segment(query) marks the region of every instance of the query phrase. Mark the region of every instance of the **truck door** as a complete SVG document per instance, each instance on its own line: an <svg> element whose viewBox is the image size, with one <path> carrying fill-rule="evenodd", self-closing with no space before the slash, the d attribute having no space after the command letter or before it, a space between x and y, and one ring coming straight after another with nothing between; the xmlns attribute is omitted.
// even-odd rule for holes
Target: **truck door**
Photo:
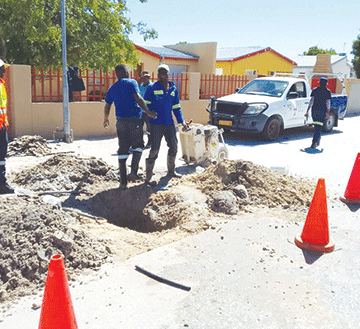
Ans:
<svg viewBox="0 0 360 329"><path fill-rule="evenodd" d="M310 97L307 97L307 92L305 83L300 81L293 84L288 93L287 98L288 103L287 104L287 109L288 127L293 127L300 126L304 125L305 115L310 99ZM294 99L289 99L290 92L294 92L298 94L298 97Z"/></svg>

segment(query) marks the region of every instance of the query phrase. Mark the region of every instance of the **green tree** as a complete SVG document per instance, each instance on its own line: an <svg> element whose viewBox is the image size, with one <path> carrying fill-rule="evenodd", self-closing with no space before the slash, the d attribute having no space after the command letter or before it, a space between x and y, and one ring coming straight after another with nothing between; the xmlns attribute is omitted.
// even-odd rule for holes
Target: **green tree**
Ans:
<svg viewBox="0 0 360 329"><path fill-rule="evenodd" d="M352 54L354 55L354 59L352 61L353 66L357 77L360 78L360 36L359 34L357 38L353 43L353 49Z"/></svg>
<svg viewBox="0 0 360 329"><path fill-rule="evenodd" d="M128 36L137 29L143 36L145 40L158 37L156 31L152 29L148 29L144 23L133 24L125 15L127 13L126 0L66 0L66 24L67 62L69 66L87 67L93 69L108 69L119 63L137 64L138 59L133 45ZM2 56L11 63L39 66L62 66L62 60L61 45L62 47L60 0L0 0L0 39L3 51ZM148 0L138 0L144 3Z"/></svg>
<svg viewBox="0 0 360 329"><path fill-rule="evenodd" d="M308 51L304 51L303 55L307 56L310 55L326 54L337 55L337 52L333 49L332 48L328 49L322 49L317 47L319 46L313 46L309 48Z"/></svg>

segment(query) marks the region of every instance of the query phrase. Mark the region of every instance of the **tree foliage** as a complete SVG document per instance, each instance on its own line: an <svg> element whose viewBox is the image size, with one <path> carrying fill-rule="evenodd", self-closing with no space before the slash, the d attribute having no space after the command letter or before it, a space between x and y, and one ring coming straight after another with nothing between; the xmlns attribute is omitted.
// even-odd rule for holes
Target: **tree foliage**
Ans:
<svg viewBox="0 0 360 329"><path fill-rule="evenodd" d="M353 49L352 54L354 55L354 59L352 61L353 66L357 77L360 78L360 36L359 34L357 38L353 43Z"/></svg>
<svg viewBox="0 0 360 329"><path fill-rule="evenodd" d="M313 46L309 48L308 51L304 51L303 55L307 56L312 55L324 54L337 55L337 52L333 49L332 48L328 49L322 49L317 47L319 46Z"/></svg>
<svg viewBox="0 0 360 329"><path fill-rule="evenodd" d="M157 37L156 30L148 29L144 23L133 24L125 15L127 13L126 0L66 0L66 25L67 65L72 66L87 67L93 69L106 69L111 68L120 63L136 64L138 60L133 44L128 37L134 30L138 30L143 36L144 40ZM44 67L49 66L62 66L62 60L61 9L60 11L61 0L0 0L0 39L2 47L2 55L8 62L18 64L25 64Z"/></svg>

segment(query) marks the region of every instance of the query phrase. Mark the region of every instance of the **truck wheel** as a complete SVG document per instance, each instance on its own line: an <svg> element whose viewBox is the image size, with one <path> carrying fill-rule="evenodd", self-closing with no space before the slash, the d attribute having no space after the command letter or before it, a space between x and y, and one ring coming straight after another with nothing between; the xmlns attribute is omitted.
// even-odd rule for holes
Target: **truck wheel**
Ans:
<svg viewBox="0 0 360 329"><path fill-rule="evenodd" d="M324 133L325 132L331 132L334 126L335 122L335 114L331 112L329 118L326 120L325 120L323 128Z"/></svg>
<svg viewBox="0 0 360 329"><path fill-rule="evenodd" d="M279 119L275 118L270 118L267 122L262 133L263 137L267 140L271 141L275 141L279 136L280 135L281 125Z"/></svg>

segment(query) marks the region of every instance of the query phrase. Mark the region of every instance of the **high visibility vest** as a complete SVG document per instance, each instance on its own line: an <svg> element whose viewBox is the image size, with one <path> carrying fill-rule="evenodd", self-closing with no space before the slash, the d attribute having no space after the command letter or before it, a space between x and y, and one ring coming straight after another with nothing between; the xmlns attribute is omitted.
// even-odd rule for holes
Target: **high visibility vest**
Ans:
<svg viewBox="0 0 360 329"><path fill-rule="evenodd" d="M6 128L8 125L7 116L6 112L7 108L7 94L5 86L5 81L1 79L0 80L0 127L1 127L5 124Z"/></svg>

